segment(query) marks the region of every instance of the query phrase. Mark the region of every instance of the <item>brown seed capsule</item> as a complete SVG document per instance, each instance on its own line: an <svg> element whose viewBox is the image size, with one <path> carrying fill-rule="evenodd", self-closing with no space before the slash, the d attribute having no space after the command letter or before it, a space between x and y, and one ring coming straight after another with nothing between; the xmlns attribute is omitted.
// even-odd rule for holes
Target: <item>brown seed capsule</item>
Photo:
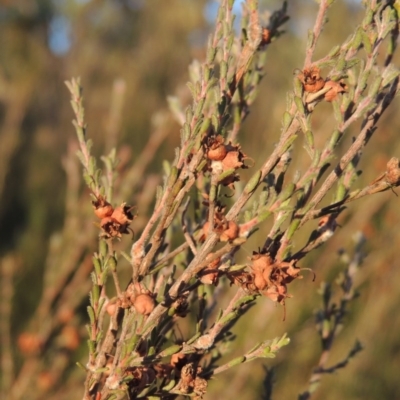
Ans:
<svg viewBox="0 0 400 400"><path fill-rule="evenodd" d="M133 302L133 306L138 313L144 315L150 315L153 310L155 307L155 302L153 298L148 294L139 294L134 300Z"/></svg>
<svg viewBox="0 0 400 400"><path fill-rule="evenodd" d="M132 208L125 203L121 203L123 204L115 209L112 214L111 217L120 224L123 225L129 224L133 220L133 216L131 212L130 211Z"/></svg>
<svg viewBox="0 0 400 400"><path fill-rule="evenodd" d="M210 148L207 153L208 160L209 159L215 161L220 161L224 159L227 153L226 145L220 144L218 146L214 148Z"/></svg>
<svg viewBox="0 0 400 400"><path fill-rule="evenodd" d="M239 236L239 227L236 222L232 221L228 221L228 227L221 233L220 238L220 239L222 242L231 241L235 239Z"/></svg>
<svg viewBox="0 0 400 400"><path fill-rule="evenodd" d="M111 216L112 212L113 214L113 209L111 205L109 203L107 206L101 207L94 210L95 215L100 219Z"/></svg>
<svg viewBox="0 0 400 400"><path fill-rule="evenodd" d="M97 201L92 201L92 204L94 208L94 212L97 217L101 219L111 216L113 212L113 208L110 203L108 203L104 197L100 195L96 200Z"/></svg>

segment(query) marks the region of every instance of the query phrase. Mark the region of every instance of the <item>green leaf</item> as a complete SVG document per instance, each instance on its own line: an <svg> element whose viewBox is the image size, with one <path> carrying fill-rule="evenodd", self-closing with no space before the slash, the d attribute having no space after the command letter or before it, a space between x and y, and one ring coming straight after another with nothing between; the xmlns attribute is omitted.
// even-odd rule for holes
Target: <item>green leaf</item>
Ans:
<svg viewBox="0 0 400 400"><path fill-rule="evenodd" d="M244 193L249 194L254 191L257 187L260 181L261 175L261 171L257 171L250 179L246 185L244 189Z"/></svg>

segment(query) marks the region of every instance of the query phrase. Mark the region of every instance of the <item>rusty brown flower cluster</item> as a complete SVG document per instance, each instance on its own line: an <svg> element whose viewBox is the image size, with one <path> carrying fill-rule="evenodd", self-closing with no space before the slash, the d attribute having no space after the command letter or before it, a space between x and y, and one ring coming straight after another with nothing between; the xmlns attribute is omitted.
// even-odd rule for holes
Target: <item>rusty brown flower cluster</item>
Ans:
<svg viewBox="0 0 400 400"><path fill-rule="evenodd" d="M243 270L228 274L228 276L234 284L239 285L247 291L254 294L261 294L280 304L284 304L286 298L290 297L287 292L287 285L295 279L301 279L300 270L296 265L296 259L288 262L274 260L269 253L254 252L251 259L250 272Z"/></svg>
<svg viewBox="0 0 400 400"><path fill-rule="evenodd" d="M106 307L106 310L109 315L114 315L118 309L125 309L133 307L137 313L143 315L147 316L151 314L156 305L153 294L147 290L142 287L139 283L133 284L131 283L119 298L115 298L108 303Z"/></svg>
<svg viewBox="0 0 400 400"><path fill-rule="evenodd" d="M231 220L227 221L225 214L226 210L226 206L224 206L220 203L216 202L213 219L213 231L218 234L220 242L225 242L232 241L238 237L240 231L239 226L236 222ZM204 241L208 235L210 230L210 221L207 220L203 226L203 233L201 237L200 236L200 241Z"/></svg>
<svg viewBox="0 0 400 400"><path fill-rule="evenodd" d="M297 75L303 86L304 91L308 93L316 93L323 89L323 88L328 89L324 94L324 100L331 102L337 98L338 94L346 92L347 88L346 84L342 81L337 82L329 79L325 79L321 77L319 68L315 66L309 67L311 68L306 68Z"/></svg>
<svg viewBox="0 0 400 400"><path fill-rule="evenodd" d="M242 152L240 145L234 145L230 142L227 144L224 143L224 138L220 135L208 137L204 145L206 154L208 161L207 170L211 171L213 174L220 175L226 173L228 175L218 182L222 185L230 187L233 191L234 187L233 184L241 179L235 171L239 169L244 169L248 167L243 162L250 158ZM228 173L229 170L232 173Z"/></svg>
<svg viewBox="0 0 400 400"><path fill-rule="evenodd" d="M92 202L95 215L101 220L100 225L102 231L102 236L109 238L121 238L123 234L133 233L129 226L135 216L131 213L132 207L123 203L114 209L108 201L104 197L100 195Z"/></svg>

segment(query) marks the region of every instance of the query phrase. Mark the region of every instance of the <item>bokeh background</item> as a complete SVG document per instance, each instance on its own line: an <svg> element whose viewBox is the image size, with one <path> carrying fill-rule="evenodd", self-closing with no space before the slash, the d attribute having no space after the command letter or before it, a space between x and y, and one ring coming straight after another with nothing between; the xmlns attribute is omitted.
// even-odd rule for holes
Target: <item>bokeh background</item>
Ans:
<svg viewBox="0 0 400 400"><path fill-rule="evenodd" d="M216 15L217 2L205 0L0 0L0 261L2 265L1 377L4 399L11 395L9 388L18 380L21 390L12 392L12 398L36 399L46 392L46 399L81 397L84 372L75 365L76 361L86 362L85 305L89 286L90 256L96 247L96 231L90 213L90 198L79 177L79 165L74 157L76 138L71 122L73 116L64 80L80 75L84 89L86 119L96 155L106 154L117 145L122 171L128 178L120 189L121 197L130 204L143 204L135 230L151 210L153 191L163 159L170 159L179 140L179 126L168 109L168 97L175 97L184 104L190 102L188 66L194 59L203 60L207 38ZM330 363L334 364L344 358L357 338L366 347L345 369L324 377L314 399L400 399L400 320L398 309L400 302L400 225L399 199L394 193L384 192L349 205L338 221L342 226L329 242L302 261L302 266L311 268L317 273L315 282L309 277L290 285L294 299L288 300L286 321L282 321L282 309L266 299L251 309L234 330L237 337L231 356L241 354L258 340L269 339L287 332L292 341L275 359L245 365L218 376L211 383L207 399L267 398L264 387L265 368L273 367L274 399L294 399L305 388L320 351L319 337L315 329L314 312L319 306L318 287L322 281L332 279L342 267L337 252L343 249L353 254L353 235L361 231L366 238L367 256L355 282L360 294L352 306L332 351ZM258 98L239 136L244 151L260 164L278 138L286 93L290 89L294 70L302 67L308 28L312 27L317 9L315 0L289 1L287 32L270 47ZM48 337L49 351L33 366L26 361L35 358L16 346L21 333L43 329L54 316L51 312L62 303L69 304L69 297L42 303L47 283L62 273L66 284L73 268L87 266L78 287L68 295L79 297L73 315L57 316L65 327ZM384 171L388 158L400 155L399 99L387 111L363 156L360 166L362 172L355 186L361 188ZM317 49L317 56L322 56L348 36L361 19L363 8L358 1L337 0L330 12L329 20ZM323 145L333 116L329 105L322 105L314 114L316 145ZM282 5L279 1L260 0L264 15ZM294 155L298 170L305 168L306 156L300 152ZM148 137L156 137L156 144L146 148ZM240 15L240 1L234 9ZM130 247L128 238L121 246Z"/></svg>

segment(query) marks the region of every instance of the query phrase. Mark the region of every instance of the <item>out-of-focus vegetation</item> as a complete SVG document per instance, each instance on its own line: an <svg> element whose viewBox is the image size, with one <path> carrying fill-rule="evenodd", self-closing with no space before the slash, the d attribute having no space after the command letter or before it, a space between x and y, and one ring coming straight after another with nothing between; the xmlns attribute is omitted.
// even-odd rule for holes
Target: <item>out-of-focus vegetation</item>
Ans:
<svg viewBox="0 0 400 400"><path fill-rule="evenodd" d="M74 156L77 146L71 123L72 113L64 80L79 75L84 86L86 118L96 154L108 154L115 145L120 168L129 178L120 199L137 205L140 214L132 228L140 230L153 205L155 186L159 182L155 172L162 169L162 159L171 159L179 140L179 126L168 110L167 96L176 96L184 105L190 102L188 66L193 59L203 60L214 7L212 3L205 0L185 0L49 1L5 0L0 3L0 242L2 303L1 308L1 379L3 398L37 399L46 393L46 399L64 399L81 397L84 372L75 365L76 361L86 362L86 303L74 304L75 295L90 292L91 253L96 250L97 229L92 219L89 195L81 182L78 162ZM319 357L320 347L313 311L319 306L318 288L321 282L332 278L341 268L339 251L354 252L353 236L362 231L366 239L367 255L355 279L359 297L352 302L343 329L338 335L331 353L330 365L345 359L356 338L366 347L345 368L323 378L314 399L392 399L400 397L398 370L400 363L400 320L396 309L400 300L399 229L399 201L395 193L388 191L349 204L338 220L343 227L323 246L301 261L316 272L315 283L311 277L292 285L293 300L288 301L286 321L282 321L282 309L264 300L253 307L233 331L237 336L233 354L241 355L256 341L288 334L292 341L275 359L237 367L217 376L211 383L207 398L234 398L259 399L264 392L265 367L274 368L274 398L293 399L307 387L309 377ZM317 8L315 1L289 2L286 32L269 50L259 94L239 135L242 147L256 162L272 150L281 127L281 117L285 109L286 93L292 85L293 71L302 67L308 29L313 25ZM384 171L388 158L400 155L398 98L386 112L362 159L357 187L364 187ZM338 1L333 5L316 53L319 57L348 36L362 16L362 7L357 1ZM41 332L46 339L42 346L55 339L46 335L57 322L55 350L39 363L29 351L29 337L20 336L27 332ZM313 119L316 148L328 139L317 134L333 121L330 104L322 104ZM64 297L38 306L44 283L53 280L72 288ZM279 1L260 1L265 14L281 5ZM296 169L306 168L305 154L294 154ZM67 307L54 317L48 305L62 302ZM82 270L79 282L70 282L71 271L78 264ZM149 135L154 135L153 145L145 148ZM351 142L351 133L341 147ZM47 300L56 294L46 293ZM399 66L399 55L393 62ZM124 237L124 246L131 240ZM131 273L127 264L126 275Z"/></svg>

